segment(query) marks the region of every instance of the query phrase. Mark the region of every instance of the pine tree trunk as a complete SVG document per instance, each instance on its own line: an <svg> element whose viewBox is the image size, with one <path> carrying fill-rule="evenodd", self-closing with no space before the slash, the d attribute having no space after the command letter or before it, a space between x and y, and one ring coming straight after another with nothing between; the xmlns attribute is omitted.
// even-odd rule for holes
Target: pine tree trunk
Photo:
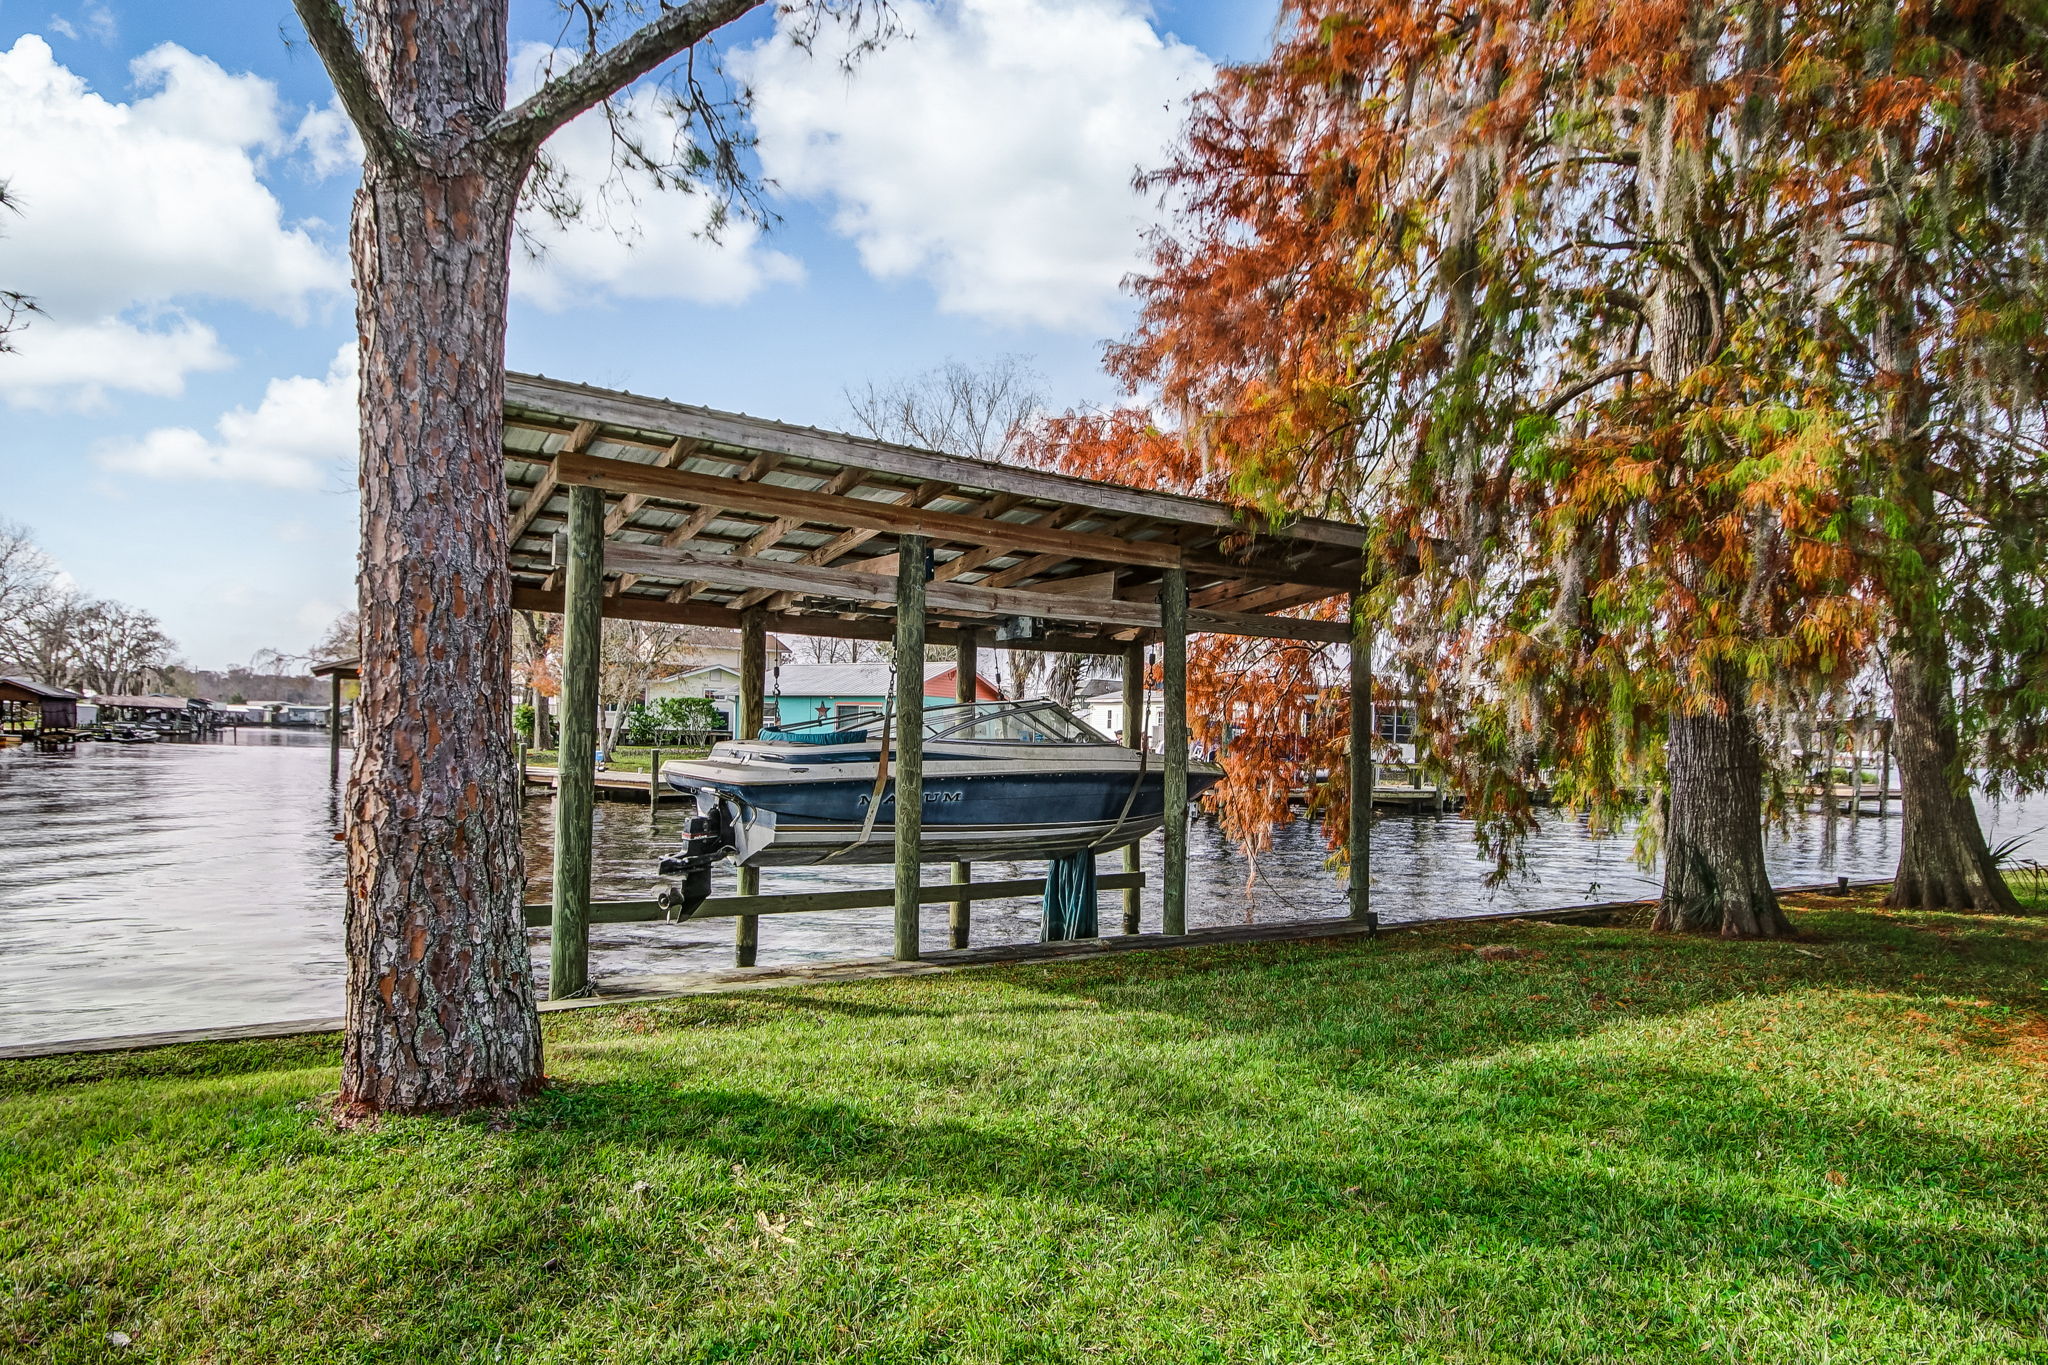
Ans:
<svg viewBox="0 0 2048 1365"><path fill-rule="evenodd" d="M1902 842L1898 870L1886 904L1894 908L1945 909L1996 913L2020 913L2020 906L1994 864L1971 795L1962 761L1943 644L1895 640L1889 679L1894 701L1896 751L1901 777Z"/></svg>
<svg viewBox="0 0 2048 1365"><path fill-rule="evenodd" d="M340 1105L343 1112L427 1112L518 1101L541 1085L541 1043L521 908L523 877L512 717L512 623L501 434L509 241L522 166L501 164L468 133L471 121L502 107L506 48L502 3L401 1L359 8L365 60L410 139L410 160L368 158L351 236L362 350L362 530L359 589L364 652L356 754L350 785L347 1026Z"/></svg>
<svg viewBox="0 0 2048 1365"><path fill-rule="evenodd" d="M1664 885L1654 927L1662 931L1712 933L1729 938L1789 937L1795 934L1770 884L1763 853L1763 753L1746 694L1739 681L1723 680L1717 707L1703 704L1672 714L1668 742L1668 795Z"/></svg>

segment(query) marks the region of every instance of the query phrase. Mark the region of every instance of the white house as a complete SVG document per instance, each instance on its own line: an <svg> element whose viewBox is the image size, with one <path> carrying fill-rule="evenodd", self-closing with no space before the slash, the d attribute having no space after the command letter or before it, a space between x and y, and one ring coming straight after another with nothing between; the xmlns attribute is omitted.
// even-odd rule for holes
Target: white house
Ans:
<svg viewBox="0 0 2048 1365"><path fill-rule="evenodd" d="M740 633L736 630L705 629L698 632L692 643L692 661L689 667L649 683L644 698L651 703L669 697L701 697L709 699L725 718L727 730L731 729L735 716L740 679ZM765 645L765 665L771 676L783 665L790 652L777 637L769 635Z"/></svg>
<svg viewBox="0 0 2048 1365"><path fill-rule="evenodd" d="M1411 701L1383 699L1374 705L1375 755L1380 762L1416 763L1417 710ZM1099 688L1090 695L1078 699L1073 709L1090 727L1122 743L1128 743L1123 733L1123 706L1121 682ZM1148 747L1156 753L1161 748L1164 730L1163 690L1148 687L1145 697L1145 728L1149 737Z"/></svg>
<svg viewBox="0 0 2048 1365"><path fill-rule="evenodd" d="M1099 687L1092 694L1077 698L1073 711L1093 729L1121 743L1126 743L1123 728L1122 686L1120 681ZM1158 752L1164 731L1164 710L1163 691L1158 688L1148 688L1145 697L1145 728L1150 738L1149 748Z"/></svg>

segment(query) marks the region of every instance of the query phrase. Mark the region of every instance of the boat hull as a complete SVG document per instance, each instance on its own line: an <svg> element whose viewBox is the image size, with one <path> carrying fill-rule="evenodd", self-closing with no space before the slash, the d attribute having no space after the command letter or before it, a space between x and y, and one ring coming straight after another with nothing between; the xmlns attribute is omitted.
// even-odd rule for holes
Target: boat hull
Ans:
<svg viewBox="0 0 2048 1365"><path fill-rule="evenodd" d="M920 862L1015 861L1054 858L1089 849L1107 851L1127 846L1163 827L1163 775L1156 766L1143 767L1134 753L1125 769L1016 771L1017 764L990 764L970 758L926 762ZM743 866L870 865L894 861L894 782L885 780L872 821L868 809L877 797L873 768L801 781L747 781L728 771L703 772L704 765L677 763L663 770L669 785L694 793L702 814L722 812L731 832L734 859ZM1192 799L1220 779L1220 772L1205 764L1191 766L1188 791Z"/></svg>

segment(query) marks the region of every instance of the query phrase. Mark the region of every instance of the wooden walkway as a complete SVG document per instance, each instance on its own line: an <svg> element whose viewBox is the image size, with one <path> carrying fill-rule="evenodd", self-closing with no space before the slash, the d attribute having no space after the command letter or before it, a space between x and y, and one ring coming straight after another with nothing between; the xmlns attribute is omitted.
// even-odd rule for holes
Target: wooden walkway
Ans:
<svg viewBox="0 0 2048 1365"><path fill-rule="evenodd" d="M596 790L600 798L627 799L643 804L647 801L652 774L631 770L604 769L595 773ZM559 773L557 767L529 766L525 772L529 785L553 788L559 784ZM659 791L659 800L686 800L685 794L677 789L664 787Z"/></svg>
<svg viewBox="0 0 2048 1365"><path fill-rule="evenodd" d="M1146 934L1049 943L1027 943L931 952L915 962L883 958L847 960L817 964L653 975L602 982L602 994L572 1000L540 1002L542 1012L707 995L947 973L1001 965L1082 961L1136 952L1241 944L1353 938L1372 932L1364 923L1335 918L1210 928L1176 936ZM271 1039L341 1032L343 1019L331 1016L259 1024L86 1038L0 1046L0 1061L137 1050L193 1044ZM1512 920L1566 920L1602 916L1654 906L1654 898L1386 923L1378 927L1381 934L1434 926L1476 926ZM1836 891L1840 882L1777 888L1782 895ZM1887 885L1889 878L1847 882L1852 890Z"/></svg>

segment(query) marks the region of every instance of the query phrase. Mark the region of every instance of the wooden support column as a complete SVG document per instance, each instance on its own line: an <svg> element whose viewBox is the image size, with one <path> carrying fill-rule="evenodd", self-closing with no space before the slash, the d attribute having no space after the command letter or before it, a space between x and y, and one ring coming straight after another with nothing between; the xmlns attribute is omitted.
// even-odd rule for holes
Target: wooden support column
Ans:
<svg viewBox="0 0 2048 1365"><path fill-rule="evenodd" d="M1863 745L1864 736L1862 728L1852 720L1848 730L1849 746L1851 763L1850 772L1851 795L1849 816L1852 834L1860 822L1864 785L1862 777Z"/></svg>
<svg viewBox="0 0 2048 1365"><path fill-rule="evenodd" d="M1163 630L1163 699L1164 711L1163 762L1165 836L1162 899L1162 931L1169 936L1186 934L1186 906L1189 736L1186 707L1188 598L1185 571L1177 567L1164 569L1158 590Z"/></svg>
<svg viewBox="0 0 2048 1365"><path fill-rule="evenodd" d="M735 720L735 740L757 740L765 722L766 666L766 641L765 618L759 610L750 610L741 615L740 678ZM745 915L735 919L735 960L738 967L756 966L759 936L759 916ZM742 896L759 895L760 873L758 868L740 867L736 877L736 892Z"/></svg>
<svg viewBox="0 0 2048 1365"><path fill-rule="evenodd" d="M658 826L658 804L661 794L661 769L663 761L663 753L661 749L655 748L650 751L648 814L648 822L651 830Z"/></svg>
<svg viewBox="0 0 2048 1365"><path fill-rule="evenodd" d="M342 681L340 673L330 673L330 781L338 780L340 765Z"/></svg>
<svg viewBox="0 0 2048 1365"><path fill-rule="evenodd" d="M978 701L978 639L971 630L963 630L956 649L956 701L964 704ZM949 918L949 943L952 949L963 949L969 946L971 931L971 898L963 895L951 903ZM972 868L969 862L956 861L951 864L951 881L957 885L966 886L972 883Z"/></svg>
<svg viewBox="0 0 2048 1365"><path fill-rule="evenodd" d="M923 766L925 615L927 540L923 535L899 536L895 645L897 678L894 735L895 958L902 961L916 960L920 955L921 832L923 797Z"/></svg>
<svg viewBox="0 0 2048 1365"><path fill-rule="evenodd" d="M1881 722L1879 741L1881 745L1878 806L1878 813L1881 818L1888 814L1892 772L1892 745L1893 723L1889 718Z"/></svg>
<svg viewBox="0 0 2048 1365"><path fill-rule="evenodd" d="M1378 921L1370 900L1370 831L1375 778L1372 748L1374 738L1372 650L1373 633L1365 615L1365 602L1355 594L1350 603L1352 630L1350 670L1351 711L1349 733L1348 776L1351 795L1347 835L1350 919L1366 923L1375 934Z"/></svg>
<svg viewBox="0 0 2048 1365"><path fill-rule="evenodd" d="M1144 648L1142 644L1132 644L1123 652L1122 719L1124 744L1143 753L1148 749L1144 680ZM1142 889L1134 884L1123 891L1123 934L1134 935L1141 931ZM1124 871L1134 873L1141 870L1141 851L1138 843L1134 842L1124 847L1123 856Z"/></svg>
<svg viewBox="0 0 2048 1365"><path fill-rule="evenodd" d="M559 741L556 788L552 896L550 998L562 999L588 995L588 935L601 646L604 563L602 531L605 509L603 491L594 487L578 486L569 489Z"/></svg>

